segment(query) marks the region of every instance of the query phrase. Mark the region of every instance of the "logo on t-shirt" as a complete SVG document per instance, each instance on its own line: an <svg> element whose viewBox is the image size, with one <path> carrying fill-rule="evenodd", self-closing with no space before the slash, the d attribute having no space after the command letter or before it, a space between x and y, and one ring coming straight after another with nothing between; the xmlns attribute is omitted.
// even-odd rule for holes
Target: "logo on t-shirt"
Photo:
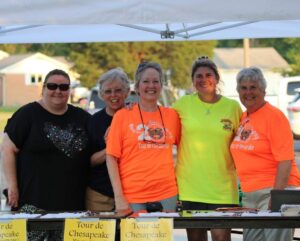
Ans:
<svg viewBox="0 0 300 241"><path fill-rule="evenodd" d="M249 141L258 140L259 138L259 136L257 132L256 132L251 124L250 122L249 124L249 118L246 118L240 125L236 134L234 141L241 141L245 142Z"/></svg>
<svg viewBox="0 0 300 241"><path fill-rule="evenodd" d="M159 145L162 144L166 144L167 137L168 138L172 138L172 134L167 130L169 129L163 127L161 123L154 121L149 121L148 123L143 125L142 123L136 125L132 124L129 125L130 129L133 133L138 134L136 139L140 142L150 143Z"/></svg>
<svg viewBox="0 0 300 241"><path fill-rule="evenodd" d="M231 120L229 119L221 119L221 121L220 121L223 125L223 129L228 131L232 131L233 129L233 124Z"/></svg>

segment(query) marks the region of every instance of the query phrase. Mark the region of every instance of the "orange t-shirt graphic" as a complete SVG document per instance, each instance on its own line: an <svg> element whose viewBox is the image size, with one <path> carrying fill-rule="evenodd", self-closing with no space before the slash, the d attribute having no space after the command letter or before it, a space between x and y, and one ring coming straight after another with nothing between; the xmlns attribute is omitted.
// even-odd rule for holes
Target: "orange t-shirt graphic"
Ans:
<svg viewBox="0 0 300 241"><path fill-rule="evenodd" d="M156 201L171 197L177 194L177 188L175 176L174 164L172 150L173 144L179 143L180 133L180 124L178 115L174 110L160 106L161 116L158 110L155 112L142 112L143 124L136 104L131 110L123 109L117 112L114 116L108 136L106 153L119 158L119 170L123 191L128 202L133 203L140 203L152 201Z"/></svg>
<svg viewBox="0 0 300 241"><path fill-rule="evenodd" d="M248 116L246 112L243 114L239 128L231 145L231 152L236 166L239 179L241 183L242 191L247 192L255 191L260 189L273 187L277 170L278 163L281 161L292 160L292 167L288 184L290 186L300 186L300 175L294 159L294 151L293 138L288 121L282 112L267 102L262 108Z"/></svg>

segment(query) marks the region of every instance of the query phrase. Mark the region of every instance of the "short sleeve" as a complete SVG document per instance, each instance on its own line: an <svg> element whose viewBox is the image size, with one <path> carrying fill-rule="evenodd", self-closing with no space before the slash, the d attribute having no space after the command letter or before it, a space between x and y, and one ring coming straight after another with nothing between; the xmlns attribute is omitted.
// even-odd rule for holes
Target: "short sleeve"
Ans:
<svg viewBox="0 0 300 241"><path fill-rule="evenodd" d="M175 128L174 133L175 131L174 135L175 133L175 144L178 146L180 142L181 134L181 124L178 113L177 112L173 110L174 112L174 118Z"/></svg>
<svg viewBox="0 0 300 241"><path fill-rule="evenodd" d="M272 119L269 124L269 133L268 137L270 141L271 150L276 161L294 160L294 150L293 137L289 123L287 119L284 115L284 114L279 111L275 113Z"/></svg>
<svg viewBox="0 0 300 241"><path fill-rule="evenodd" d="M240 105L237 101L234 101L235 105L234 106L235 110L234 114L235 112L235 121L234 132L236 132L239 126L240 121L243 113Z"/></svg>
<svg viewBox="0 0 300 241"><path fill-rule="evenodd" d="M29 134L31 127L33 110L32 109L32 104L29 104L22 107L16 111L8 121L5 127L4 131L9 137L19 150L20 149L21 149L26 141L27 138Z"/></svg>

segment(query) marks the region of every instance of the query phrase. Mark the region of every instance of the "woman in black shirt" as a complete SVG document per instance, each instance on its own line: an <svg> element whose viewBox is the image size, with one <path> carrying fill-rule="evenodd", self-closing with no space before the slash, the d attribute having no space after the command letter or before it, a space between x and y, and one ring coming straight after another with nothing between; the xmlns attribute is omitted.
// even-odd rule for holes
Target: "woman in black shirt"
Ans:
<svg viewBox="0 0 300 241"><path fill-rule="evenodd" d="M99 97L105 102L106 106L105 108L95 113L92 117L89 124L89 133L91 133L91 145L93 154L91 157L91 168L89 174L89 179L86 194L86 209L93 211L110 211L114 210L114 196L106 165L106 135L114 114L124 106L126 97L128 96L129 90L129 82L126 73L120 68L116 68L110 70L102 75L99 80Z"/></svg>
<svg viewBox="0 0 300 241"><path fill-rule="evenodd" d="M43 85L42 92L42 98L38 101L27 104L19 109L8 121L4 131L3 150L4 171L7 179L8 189L9 205L15 208L30 205L48 211L73 211L84 210L84 197L87 180L87 174L89 163L89 157L87 125L90 115L81 109L68 104L70 92L70 79L67 73L61 70L53 70L46 75Z"/></svg>

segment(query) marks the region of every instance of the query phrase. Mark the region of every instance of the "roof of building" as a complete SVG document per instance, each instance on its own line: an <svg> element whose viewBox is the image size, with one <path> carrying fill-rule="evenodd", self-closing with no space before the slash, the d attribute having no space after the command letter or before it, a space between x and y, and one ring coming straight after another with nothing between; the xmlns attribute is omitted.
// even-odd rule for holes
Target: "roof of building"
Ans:
<svg viewBox="0 0 300 241"><path fill-rule="evenodd" d="M0 50L0 59L2 59L7 57L10 55L8 53L2 50Z"/></svg>
<svg viewBox="0 0 300 241"><path fill-rule="evenodd" d="M18 62L23 60L24 59L29 57L34 54L20 54L18 55L12 55L7 57L0 60L0 69L2 69L6 67L14 64Z"/></svg>
<svg viewBox="0 0 300 241"><path fill-rule="evenodd" d="M249 48L249 54L250 66L254 66L258 67L262 69L284 69L289 68L289 64L287 62L274 48L270 47L264 48ZM244 48L216 48L214 51L214 61L220 69L240 69L244 67Z"/></svg>
<svg viewBox="0 0 300 241"><path fill-rule="evenodd" d="M11 55L5 58L1 59L0 60L0 69L3 69L7 67L17 63L38 53L29 53L27 54L21 54ZM71 67L74 65L69 61L68 61L62 56L57 56L53 57L45 55L46 56L69 66ZM42 55L44 55L43 53Z"/></svg>

